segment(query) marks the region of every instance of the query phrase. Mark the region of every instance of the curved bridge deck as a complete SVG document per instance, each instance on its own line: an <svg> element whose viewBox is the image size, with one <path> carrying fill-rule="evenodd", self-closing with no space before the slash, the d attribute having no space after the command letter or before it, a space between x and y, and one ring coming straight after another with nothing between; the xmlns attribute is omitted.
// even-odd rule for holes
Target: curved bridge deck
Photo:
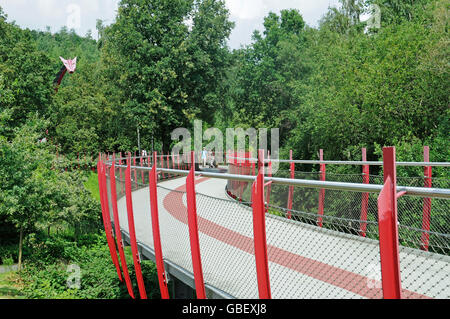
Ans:
<svg viewBox="0 0 450 319"><path fill-rule="evenodd" d="M382 298L379 246L379 241L325 229L276 216L267 214L266 219L270 282L273 298ZM201 178L196 178L197 207L201 254L205 284L236 298L258 298L258 290L255 266L252 220L252 208L227 198L225 191L226 180ZM187 220L185 177L158 183L159 214L162 248L164 259L193 276ZM431 253L401 246L400 251L403 298L450 298L450 290L448 284L450 277L450 257ZM153 242L150 209L149 188L145 187L132 192L137 241L145 246L153 248ZM128 232L126 198L118 198L119 219L123 231Z"/></svg>

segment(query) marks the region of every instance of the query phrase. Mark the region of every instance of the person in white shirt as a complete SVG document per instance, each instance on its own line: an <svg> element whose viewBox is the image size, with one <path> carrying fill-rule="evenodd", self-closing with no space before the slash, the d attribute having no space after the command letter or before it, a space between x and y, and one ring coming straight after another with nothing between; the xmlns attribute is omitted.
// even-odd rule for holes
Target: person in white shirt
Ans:
<svg viewBox="0 0 450 319"><path fill-rule="evenodd" d="M203 148L202 154L201 159L202 157L203 167L206 167L207 157L208 151L207 153L206 148Z"/></svg>

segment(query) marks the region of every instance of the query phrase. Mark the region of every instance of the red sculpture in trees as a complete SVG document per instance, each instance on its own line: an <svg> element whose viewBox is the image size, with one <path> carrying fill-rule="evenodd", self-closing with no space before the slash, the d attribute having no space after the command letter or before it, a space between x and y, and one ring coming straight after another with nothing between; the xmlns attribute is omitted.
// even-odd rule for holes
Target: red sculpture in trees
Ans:
<svg viewBox="0 0 450 319"><path fill-rule="evenodd" d="M55 90L57 93L60 84L62 80L66 73L67 72L69 72L69 74L73 74L74 73L76 69L77 57L76 57L72 60L65 60L64 58L60 57L61 61L63 62L63 66L62 67L56 76L55 81L54 79L54 84L56 84Z"/></svg>

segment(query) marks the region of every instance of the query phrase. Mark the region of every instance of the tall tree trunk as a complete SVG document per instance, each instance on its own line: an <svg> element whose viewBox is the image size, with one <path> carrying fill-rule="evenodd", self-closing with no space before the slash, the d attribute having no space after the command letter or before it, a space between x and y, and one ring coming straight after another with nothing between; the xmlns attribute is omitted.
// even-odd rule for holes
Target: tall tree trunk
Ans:
<svg viewBox="0 0 450 319"><path fill-rule="evenodd" d="M19 249L18 264L18 268L19 272L21 270L22 262L22 256L23 238L23 226L20 227L19 242Z"/></svg>

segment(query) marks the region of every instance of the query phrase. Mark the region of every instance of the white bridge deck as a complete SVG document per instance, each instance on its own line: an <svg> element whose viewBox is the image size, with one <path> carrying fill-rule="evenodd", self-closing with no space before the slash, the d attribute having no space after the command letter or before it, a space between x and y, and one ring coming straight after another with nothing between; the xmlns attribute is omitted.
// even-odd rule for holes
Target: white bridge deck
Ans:
<svg viewBox="0 0 450 319"><path fill-rule="evenodd" d="M267 238L271 289L273 298L382 298L378 241L324 229L271 215L266 215ZM258 298L258 293L253 242L252 209L227 198L225 191L226 180L202 178L196 178L197 208L201 255L205 283L219 289L236 298ZM192 268L187 221L185 177L158 183L159 218L160 223L162 247L164 259L192 273ZM450 298L450 257L402 247L400 252L403 298ZM153 249L153 242L150 209L149 188L143 188L133 192L133 204L137 241ZM125 196L118 200L119 217L122 230L128 232L128 226Z"/></svg>

